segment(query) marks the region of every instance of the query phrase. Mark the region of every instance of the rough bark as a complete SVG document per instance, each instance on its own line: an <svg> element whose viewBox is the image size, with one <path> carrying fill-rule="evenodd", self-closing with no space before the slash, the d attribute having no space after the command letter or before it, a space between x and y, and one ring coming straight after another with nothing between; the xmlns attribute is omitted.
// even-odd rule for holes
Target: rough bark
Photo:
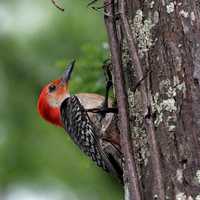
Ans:
<svg viewBox="0 0 200 200"><path fill-rule="evenodd" d="M114 68L115 85L121 121L121 128L123 151L126 163L125 168L127 171L124 181L128 181L129 199L159 199L196 200L200 199L200 2L196 0L169 1L165 0L158 1L130 0L120 0L116 1L108 0L104 0L105 5L105 20L109 38L109 43L111 50L112 63ZM127 100L129 106L128 113L126 113L126 104ZM121 82L119 73L123 73ZM123 82L123 77L125 77L125 85ZM121 83L121 91L118 91ZM122 97L124 103L120 103ZM135 159L131 162L127 162L131 159Z"/></svg>
<svg viewBox="0 0 200 200"><path fill-rule="evenodd" d="M117 96L117 101L119 113L119 124L121 135L121 143L122 151L124 155L126 165L125 166L124 171L127 171L124 174L125 194L131 199L141 200L141 195L139 186L138 175L136 169L136 165L134 159L134 151L132 147L131 139L130 134L130 128L128 116L128 103L124 85L125 84L124 75L122 71L122 64L121 51L118 37L117 32L116 22L114 18L115 13L114 0L105 0L105 13L109 14L105 16L105 23L108 31L108 35L110 46L111 54L111 58L114 69L115 88Z"/></svg>

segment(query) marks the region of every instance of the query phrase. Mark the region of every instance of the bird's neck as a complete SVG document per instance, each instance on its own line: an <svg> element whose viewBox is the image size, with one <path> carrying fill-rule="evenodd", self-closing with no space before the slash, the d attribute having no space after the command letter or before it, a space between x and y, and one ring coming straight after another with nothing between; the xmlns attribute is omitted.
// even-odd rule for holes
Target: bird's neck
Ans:
<svg viewBox="0 0 200 200"><path fill-rule="evenodd" d="M54 107L50 106L48 102L45 100L38 102L38 110L41 116L47 121L54 125L61 127L63 127L63 123L62 123L60 111L60 107Z"/></svg>
<svg viewBox="0 0 200 200"><path fill-rule="evenodd" d="M47 121L48 121L53 124L60 127L63 127L63 124L61 119L60 108L56 107L54 108L50 108L48 112L47 111L47 115L46 117Z"/></svg>

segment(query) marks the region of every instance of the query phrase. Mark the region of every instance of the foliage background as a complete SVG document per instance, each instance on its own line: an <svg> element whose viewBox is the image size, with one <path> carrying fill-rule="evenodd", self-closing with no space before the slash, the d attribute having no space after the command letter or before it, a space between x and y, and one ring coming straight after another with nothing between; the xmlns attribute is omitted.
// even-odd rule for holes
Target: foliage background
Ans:
<svg viewBox="0 0 200 200"><path fill-rule="evenodd" d="M5 200L25 199L28 200L52 200L61 199L78 200L91 199L93 200L122 199L122 189L115 179L111 177L93 164L88 158L84 156L65 134L63 130L48 124L39 117L36 108L38 95L42 86L50 80L54 79L61 75L66 64L75 57L77 61L76 67L71 84L71 89L72 93L81 92L94 92L104 94L104 79L101 67L102 62L108 57L106 38L102 15L87 8L87 1L79 0L66 0L62 2L66 12L61 12L52 5L50 1L36 0L1 0L0 5L0 109L0 199Z"/></svg>

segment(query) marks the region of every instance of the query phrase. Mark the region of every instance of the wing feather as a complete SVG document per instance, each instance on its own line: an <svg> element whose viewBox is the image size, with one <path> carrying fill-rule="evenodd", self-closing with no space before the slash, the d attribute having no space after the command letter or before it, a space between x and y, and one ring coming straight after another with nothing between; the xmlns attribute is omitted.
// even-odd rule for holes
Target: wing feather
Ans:
<svg viewBox="0 0 200 200"><path fill-rule="evenodd" d="M84 108L81 104L79 100L76 96L72 96L64 100L61 106L61 117L66 131L70 136L74 142L74 143L78 145L81 150L86 154L100 167L116 176L119 176L112 163L112 162L106 152L104 152L100 144L100 140L99 135L95 133L98 131L94 124L93 124Z"/></svg>

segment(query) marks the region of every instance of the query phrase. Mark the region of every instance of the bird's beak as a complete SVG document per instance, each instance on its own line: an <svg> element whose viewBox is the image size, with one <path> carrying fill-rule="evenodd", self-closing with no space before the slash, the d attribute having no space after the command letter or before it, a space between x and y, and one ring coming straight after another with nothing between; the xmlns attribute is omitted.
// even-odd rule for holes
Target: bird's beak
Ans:
<svg viewBox="0 0 200 200"><path fill-rule="evenodd" d="M68 64L67 68L64 72L63 77L62 75L62 79L65 84L68 83L68 82L70 79L74 66L76 61L74 60Z"/></svg>

